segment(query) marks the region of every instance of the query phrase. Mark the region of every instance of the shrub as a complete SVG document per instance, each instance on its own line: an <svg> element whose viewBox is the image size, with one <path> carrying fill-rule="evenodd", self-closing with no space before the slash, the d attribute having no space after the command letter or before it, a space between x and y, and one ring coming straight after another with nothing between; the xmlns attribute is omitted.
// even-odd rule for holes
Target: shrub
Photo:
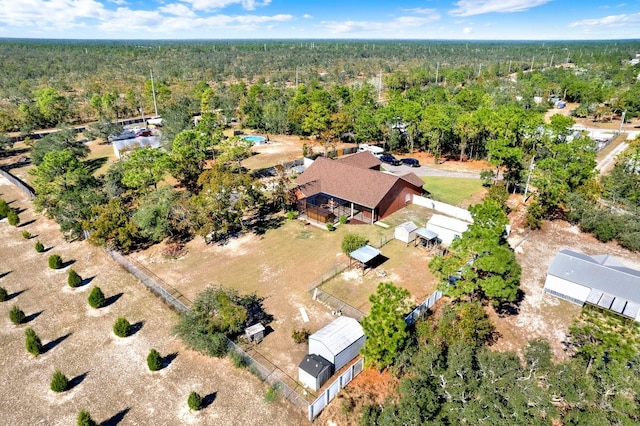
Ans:
<svg viewBox="0 0 640 426"><path fill-rule="evenodd" d="M0 287L0 302L2 302L6 301L8 297L8 293L7 291L4 287Z"/></svg>
<svg viewBox="0 0 640 426"><path fill-rule="evenodd" d="M16 226L20 223L20 219L16 211L12 209L13 210L10 210L7 216L8 223L12 226Z"/></svg>
<svg viewBox="0 0 640 426"><path fill-rule="evenodd" d="M287 210L286 216L288 220L293 220L297 217L298 213L294 210L289 210L288 212Z"/></svg>
<svg viewBox="0 0 640 426"><path fill-rule="evenodd" d="M39 241L38 240L35 244L35 251L39 253L42 253L44 250L44 245Z"/></svg>
<svg viewBox="0 0 640 426"><path fill-rule="evenodd" d="M22 236L23 238L28 240L29 239L33 236L32 235L30 232L25 230L26 231L22 231Z"/></svg>
<svg viewBox="0 0 640 426"><path fill-rule="evenodd" d="M197 392L193 391L189 394L187 402L189 409L196 411L201 409L202 407L202 398Z"/></svg>
<svg viewBox="0 0 640 426"><path fill-rule="evenodd" d="M535 200L527 206L526 215L526 226L532 230L539 229L542 224L543 210L541 206L537 200Z"/></svg>
<svg viewBox="0 0 640 426"><path fill-rule="evenodd" d="M22 324L26 317L24 313L18 306L14 305L9 312L9 317L12 323L16 325Z"/></svg>
<svg viewBox="0 0 640 426"><path fill-rule="evenodd" d="M339 223L343 225L347 223L348 221L348 217L343 215L339 219Z"/></svg>
<svg viewBox="0 0 640 426"><path fill-rule="evenodd" d="M294 329L292 333L292 337L295 343L299 344L304 343L306 342L310 334L309 330L305 328L303 328L300 330Z"/></svg>
<svg viewBox="0 0 640 426"><path fill-rule="evenodd" d="M354 251L358 249L367 244L367 238L361 235L352 233L349 233L344 236L341 244L341 248L343 253L348 256Z"/></svg>
<svg viewBox="0 0 640 426"><path fill-rule="evenodd" d="M54 269L60 269L62 266L62 259L59 254L54 254L50 256L49 255L48 262L49 268Z"/></svg>
<svg viewBox="0 0 640 426"><path fill-rule="evenodd" d="M40 339L32 328L27 328L25 331L25 343L27 351L35 356L40 355L42 350L42 344Z"/></svg>
<svg viewBox="0 0 640 426"><path fill-rule="evenodd" d="M71 269L70 268L68 275L68 285L73 288L79 287L82 283L82 278L75 270Z"/></svg>
<svg viewBox="0 0 640 426"><path fill-rule="evenodd" d="M233 365L237 368L242 368L246 367L246 363L244 359L241 355L234 351L230 351L229 354L229 358L230 356Z"/></svg>
<svg viewBox="0 0 640 426"><path fill-rule="evenodd" d="M327 230L329 231L333 231L335 230L335 226L331 223L327 223L326 226Z"/></svg>
<svg viewBox="0 0 640 426"><path fill-rule="evenodd" d="M105 298L103 293L99 287L95 286L92 290L88 298L88 302L90 306L97 309L103 307L105 304Z"/></svg>
<svg viewBox="0 0 640 426"><path fill-rule="evenodd" d="M56 370L53 375L50 385L51 390L58 393L67 390L68 384L68 379L60 370Z"/></svg>
<svg viewBox="0 0 640 426"><path fill-rule="evenodd" d="M127 319L123 317L118 317L115 322L113 327L113 331L116 336L121 337L127 337L130 333L131 329L131 325Z"/></svg>
<svg viewBox="0 0 640 426"><path fill-rule="evenodd" d="M0 200L0 219L2 219L8 216L8 215L11 210L10 206L8 204L5 200L1 199Z"/></svg>
<svg viewBox="0 0 640 426"><path fill-rule="evenodd" d="M149 353L147 357L147 364L150 371L155 371L159 370L162 366L162 358L157 350L152 348Z"/></svg>
<svg viewBox="0 0 640 426"><path fill-rule="evenodd" d="M97 426L97 424L91 417L89 412L85 410L81 410L78 414L77 421L77 426Z"/></svg>
<svg viewBox="0 0 640 426"><path fill-rule="evenodd" d="M277 385L275 384L271 386L270 386L268 390L266 391L265 396L265 401L270 402L274 401L276 398L278 394L279 389Z"/></svg>

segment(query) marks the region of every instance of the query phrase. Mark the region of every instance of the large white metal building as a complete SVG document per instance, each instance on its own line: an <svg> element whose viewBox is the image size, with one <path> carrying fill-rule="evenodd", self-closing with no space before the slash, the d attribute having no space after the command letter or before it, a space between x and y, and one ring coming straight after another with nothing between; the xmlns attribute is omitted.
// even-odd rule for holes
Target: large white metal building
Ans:
<svg viewBox="0 0 640 426"><path fill-rule="evenodd" d="M566 249L559 251L548 269L544 287L545 292L582 306L586 303L594 305L640 322L640 271L626 267L617 259L609 255L597 255L591 256Z"/></svg>
<svg viewBox="0 0 640 426"><path fill-rule="evenodd" d="M340 316L335 320L316 332L309 336L309 354L316 354L321 356L333 364L335 373L344 366L357 357L364 343L365 339L363 328L356 319L344 316Z"/></svg>
<svg viewBox="0 0 640 426"><path fill-rule="evenodd" d="M427 222L426 229L437 234L438 238L442 244L449 246L455 237L460 237L467 229L470 223L461 220L446 216L437 214L434 214Z"/></svg>

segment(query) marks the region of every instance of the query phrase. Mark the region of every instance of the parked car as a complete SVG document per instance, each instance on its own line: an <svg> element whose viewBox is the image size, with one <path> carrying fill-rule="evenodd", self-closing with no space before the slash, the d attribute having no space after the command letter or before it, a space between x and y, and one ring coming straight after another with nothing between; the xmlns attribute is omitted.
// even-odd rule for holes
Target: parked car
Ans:
<svg viewBox="0 0 640 426"><path fill-rule="evenodd" d="M140 130L136 131L136 137L147 137L152 136L152 134L150 130L146 129L138 129Z"/></svg>
<svg viewBox="0 0 640 426"><path fill-rule="evenodd" d="M413 158L404 158L400 160L403 165L406 165L412 167L419 167L420 165L419 161L417 159Z"/></svg>
<svg viewBox="0 0 640 426"><path fill-rule="evenodd" d="M397 159L397 158L390 154L383 154L378 158L384 163L385 163L397 166L401 164L400 160Z"/></svg>

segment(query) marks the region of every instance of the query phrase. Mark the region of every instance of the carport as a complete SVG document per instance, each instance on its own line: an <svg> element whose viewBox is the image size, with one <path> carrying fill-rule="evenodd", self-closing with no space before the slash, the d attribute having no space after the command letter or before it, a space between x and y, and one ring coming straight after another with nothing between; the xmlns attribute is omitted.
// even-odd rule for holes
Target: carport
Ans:
<svg viewBox="0 0 640 426"><path fill-rule="evenodd" d="M415 246L420 244L425 247L429 249L435 247L438 243L438 234L435 232L422 227L415 230L416 239L415 240Z"/></svg>
<svg viewBox="0 0 640 426"><path fill-rule="evenodd" d="M364 275L368 264L382 253L379 250L369 245L366 245L348 254L350 255L350 269L352 265L351 259L358 261L357 265L361 267Z"/></svg>

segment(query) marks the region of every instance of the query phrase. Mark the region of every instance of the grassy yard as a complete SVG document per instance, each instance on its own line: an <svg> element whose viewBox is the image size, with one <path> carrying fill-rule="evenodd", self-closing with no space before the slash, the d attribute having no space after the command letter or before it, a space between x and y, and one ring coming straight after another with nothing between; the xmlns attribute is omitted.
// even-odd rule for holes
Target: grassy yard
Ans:
<svg viewBox="0 0 640 426"><path fill-rule="evenodd" d="M470 198L475 194L483 190L481 179L457 178L434 176L424 176L422 178L425 183L424 188L430 192L432 199L453 205L457 205Z"/></svg>

